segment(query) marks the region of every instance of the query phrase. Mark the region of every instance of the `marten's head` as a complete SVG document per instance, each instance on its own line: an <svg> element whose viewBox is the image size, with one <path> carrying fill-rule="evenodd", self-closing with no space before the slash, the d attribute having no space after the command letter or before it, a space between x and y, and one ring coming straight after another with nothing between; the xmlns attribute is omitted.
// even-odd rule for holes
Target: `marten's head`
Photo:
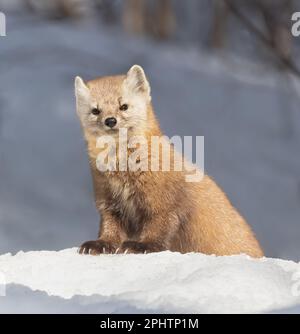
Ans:
<svg viewBox="0 0 300 334"><path fill-rule="evenodd" d="M83 127L89 134L99 136L105 134L117 134L120 128L124 128L135 131L140 131L147 126L147 122L148 110L151 102L150 87L142 67L134 64L130 69L126 75L122 75L97 78L86 83L79 77L77 76L75 80L75 91L76 95L77 111Z"/></svg>

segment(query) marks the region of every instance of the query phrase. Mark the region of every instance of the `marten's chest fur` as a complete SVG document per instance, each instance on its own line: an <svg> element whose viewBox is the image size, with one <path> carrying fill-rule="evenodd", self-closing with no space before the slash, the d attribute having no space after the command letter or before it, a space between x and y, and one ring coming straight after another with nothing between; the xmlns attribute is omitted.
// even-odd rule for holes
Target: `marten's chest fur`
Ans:
<svg viewBox="0 0 300 334"><path fill-rule="evenodd" d="M152 215L151 209L149 205L147 205L147 197L143 189L137 184L137 180L122 174L124 175L111 175L106 178L106 191L104 201L106 210L107 210L114 216L121 226L121 227L128 236L133 238L139 235L143 227L150 219Z"/></svg>

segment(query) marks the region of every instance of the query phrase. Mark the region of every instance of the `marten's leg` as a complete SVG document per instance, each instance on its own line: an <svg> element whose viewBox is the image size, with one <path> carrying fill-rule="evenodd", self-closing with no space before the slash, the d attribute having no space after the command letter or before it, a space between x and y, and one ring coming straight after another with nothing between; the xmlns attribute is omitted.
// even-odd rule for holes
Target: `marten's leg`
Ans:
<svg viewBox="0 0 300 334"><path fill-rule="evenodd" d="M171 241L174 236L178 231L179 223L178 216L169 214L168 216L154 217L151 221L147 222L143 228L141 235L137 241L128 240L122 243L121 252L136 253L143 253L158 252L166 250L170 248Z"/></svg>
<svg viewBox="0 0 300 334"><path fill-rule="evenodd" d="M103 253L117 253L119 248L121 247L121 237L120 226L117 220L108 212L104 212L102 215L102 221L101 221L99 234L97 240L88 241L82 244L79 250L79 254L90 254L95 255Z"/></svg>

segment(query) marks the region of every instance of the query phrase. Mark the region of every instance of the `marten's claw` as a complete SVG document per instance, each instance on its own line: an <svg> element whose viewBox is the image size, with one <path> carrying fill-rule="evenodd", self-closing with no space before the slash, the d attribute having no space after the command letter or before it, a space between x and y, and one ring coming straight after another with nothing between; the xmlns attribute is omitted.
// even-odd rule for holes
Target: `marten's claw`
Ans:
<svg viewBox="0 0 300 334"><path fill-rule="evenodd" d="M112 254L116 252L116 248L112 243L108 241L98 240L91 240L93 241L88 241L82 244L80 248L79 249L79 253L82 254L89 254L93 255L104 254Z"/></svg>

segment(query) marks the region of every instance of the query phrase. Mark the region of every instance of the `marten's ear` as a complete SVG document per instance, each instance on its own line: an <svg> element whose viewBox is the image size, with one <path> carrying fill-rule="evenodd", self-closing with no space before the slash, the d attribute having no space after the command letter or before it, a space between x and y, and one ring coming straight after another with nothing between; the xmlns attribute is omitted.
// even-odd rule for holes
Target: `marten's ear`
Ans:
<svg viewBox="0 0 300 334"><path fill-rule="evenodd" d="M128 89L132 92L136 93L140 93L146 96L149 101L151 100L150 90L150 86L143 69L141 66L137 65L133 65L128 71L126 76L125 83Z"/></svg>
<svg viewBox="0 0 300 334"><path fill-rule="evenodd" d="M80 100L85 99L83 100L88 100L90 96L90 92L88 87L87 86L84 82L82 78L78 76L76 76L75 81L75 94L77 99Z"/></svg>

